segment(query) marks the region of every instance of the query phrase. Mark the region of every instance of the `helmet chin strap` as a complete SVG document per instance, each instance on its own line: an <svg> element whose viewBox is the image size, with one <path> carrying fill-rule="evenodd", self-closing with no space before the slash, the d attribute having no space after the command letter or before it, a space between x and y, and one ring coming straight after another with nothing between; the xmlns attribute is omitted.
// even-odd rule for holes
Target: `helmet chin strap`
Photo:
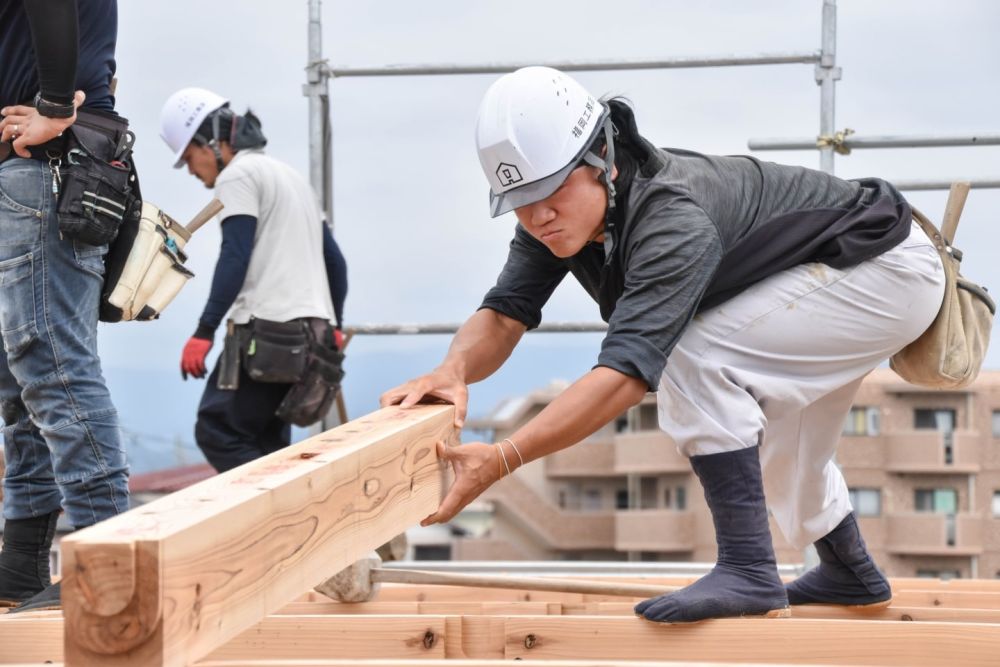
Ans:
<svg viewBox="0 0 1000 667"><path fill-rule="evenodd" d="M603 157L592 151L588 151L583 158L584 162L601 170L599 180L604 184L607 194L607 204L604 222L604 246L606 263L610 260L614 246L613 234L615 225L612 213L616 205L615 201L616 191L612 176L614 165L615 152L614 137L616 130L609 114L604 121L602 128L605 136L605 153Z"/></svg>
<svg viewBox="0 0 1000 667"><path fill-rule="evenodd" d="M220 173L224 168L223 158L220 147L218 142L220 134L220 125L222 114L229 110L224 107L213 114L212 121L213 137L207 144L212 150L215 156L217 168Z"/></svg>

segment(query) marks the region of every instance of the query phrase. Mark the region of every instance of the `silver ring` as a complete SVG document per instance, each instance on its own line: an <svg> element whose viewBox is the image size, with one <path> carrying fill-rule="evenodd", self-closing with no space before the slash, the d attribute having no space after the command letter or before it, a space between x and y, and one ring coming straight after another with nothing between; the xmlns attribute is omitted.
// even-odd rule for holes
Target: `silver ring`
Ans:
<svg viewBox="0 0 1000 667"><path fill-rule="evenodd" d="M18 134L19 132L19 124L14 124L13 127L13 132L14 134Z"/></svg>

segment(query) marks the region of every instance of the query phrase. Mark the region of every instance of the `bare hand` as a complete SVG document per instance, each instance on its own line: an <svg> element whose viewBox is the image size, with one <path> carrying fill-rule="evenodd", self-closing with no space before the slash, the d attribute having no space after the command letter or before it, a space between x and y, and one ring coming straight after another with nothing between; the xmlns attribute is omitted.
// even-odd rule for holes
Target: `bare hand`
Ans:
<svg viewBox="0 0 1000 667"><path fill-rule="evenodd" d="M0 114L4 117L0 124L0 141L11 141L15 153L24 158L32 157L27 147L42 144L58 136L76 121L76 112L70 118L50 118L40 115L34 107L23 105L17 105L0 109ZM74 106L78 109L86 99L83 91L76 91L74 98Z"/></svg>
<svg viewBox="0 0 1000 667"><path fill-rule="evenodd" d="M437 445L438 460L451 462L455 475L455 479L447 494L440 504L438 510L421 521L422 527L437 523L444 523L450 520L467 505L475 499L494 482L502 476L495 446L480 442L467 443L454 447L449 447L441 441Z"/></svg>
<svg viewBox="0 0 1000 667"><path fill-rule="evenodd" d="M387 391L380 397L380 407L387 407L393 405L398 405L403 408L409 408L418 403L426 397L433 397L442 400L455 406L455 427L461 429L467 414L468 400L468 389L466 383L455 374L444 369L438 368L433 371Z"/></svg>

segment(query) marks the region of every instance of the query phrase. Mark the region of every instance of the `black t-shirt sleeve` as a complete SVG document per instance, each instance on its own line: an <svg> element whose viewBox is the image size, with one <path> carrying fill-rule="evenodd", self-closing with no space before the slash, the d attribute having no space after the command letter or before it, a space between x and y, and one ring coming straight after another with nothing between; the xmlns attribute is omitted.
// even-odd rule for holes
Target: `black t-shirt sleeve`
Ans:
<svg viewBox="0 0 1000 667"><path fill-rule="evenodd" d="M530 329L536 328L541 322L543 307L568 271L564 262L555 256L543 245L518 225L510 245L508 257L495 286L488 291L479 309L489 308L523 323Z"/></svg>
<svg viewBox="0 0 1000 667"><path fill-rule="evenodd" d="M49 101L67 105L73 101L78 54L78 13L76 0L22 0L31 30L32 42L35 50L39 85L42 97Z"/></svg>
<svg viewBox="0 0 1000 667"><path fill-rule="evenodd" d="M669 354L698 308L699 303L709 286L723 255L723 246L716 226L702 209L687 199L666 198L647 201L642 211L638 212L624 248L625 273L624 290L615 305L597 364L644 380L651 391L657 390Z"/></svg>

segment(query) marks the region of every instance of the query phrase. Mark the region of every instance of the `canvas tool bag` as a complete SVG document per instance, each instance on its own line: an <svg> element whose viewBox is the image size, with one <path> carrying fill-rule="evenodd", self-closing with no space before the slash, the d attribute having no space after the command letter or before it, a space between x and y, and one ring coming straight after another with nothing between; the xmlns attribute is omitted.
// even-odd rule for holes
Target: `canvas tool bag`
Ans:
<svg viewBox="0 0 1000 667"><path fill-rule="evenodd" d="M982 366L988 347L996 304L985 288L961 276L959 270L963 252L952 246L959 218L969 190L969 183L957 183L952 186L940 231L917 209L913 209L913 217L933 242L941 257L946 279L944 298L939 313L929 328L918 338L890 358L890 367L905 380L919 386L940 389L953 389L965 387L975 380Z"/></svg>

